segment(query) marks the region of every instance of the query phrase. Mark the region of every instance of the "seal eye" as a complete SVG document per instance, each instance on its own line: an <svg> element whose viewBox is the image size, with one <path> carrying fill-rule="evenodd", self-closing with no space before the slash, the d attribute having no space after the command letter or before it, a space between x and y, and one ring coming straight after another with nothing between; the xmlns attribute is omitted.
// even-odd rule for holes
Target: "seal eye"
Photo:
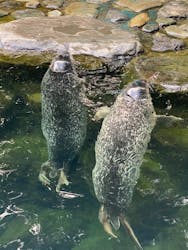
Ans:
<svg viewBox="0 0 188 250"><path fill-rule="evenodd" d="M146 90L144 88L138 87L132 87L134 88L130 88L127 92L127 96L128 95L134 99L134 100L138 100L144 98L146 98Z"/></svg>
<svg viewBox="0 0 188 250"><path fill-rule="evenodd" d="M57 72L61 73L64 73L70 70L71 69L71 65L70 62L66 61L62 61L58 60L56 61L55 61L51 67L51 70L54 72L59 73Z"/></svg>

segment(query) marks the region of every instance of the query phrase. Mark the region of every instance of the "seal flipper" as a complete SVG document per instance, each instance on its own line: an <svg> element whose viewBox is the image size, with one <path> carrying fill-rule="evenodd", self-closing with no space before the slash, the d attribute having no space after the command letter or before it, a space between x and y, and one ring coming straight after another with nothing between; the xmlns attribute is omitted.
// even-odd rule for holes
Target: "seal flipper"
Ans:
<svg viewBox="0 0 188 250"><path fill-rule="evenodd" d="M104 231L112 237L114 238L118 238L117 237L113 232L111 227L110 222L109 216L104 206L102 205L99 210L99 215L98 217L101 224L103 225Z"/></svg>
<svg viewBox="0 0 188 250"><path fill-rule="evenodd" d="M121 214L120 217L120 221L121 223L128 232L131 237L136 244L138 248L138 249L143 250L143 249L135 234L134 233L134 232L130 225L123 214Z"/></svg>
<svg viewBox="0 0 188 250"><path fill-rule="evenodd" d="M110 215L110 222L115 230L117 231L120 227L120 220L118 216L114 216Z"/></svg>

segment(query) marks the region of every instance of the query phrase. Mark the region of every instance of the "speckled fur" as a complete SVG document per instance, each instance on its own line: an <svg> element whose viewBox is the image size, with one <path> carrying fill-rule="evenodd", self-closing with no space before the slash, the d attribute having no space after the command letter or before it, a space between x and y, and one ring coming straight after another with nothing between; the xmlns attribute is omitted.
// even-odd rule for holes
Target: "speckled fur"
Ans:
<svg viewBox="0 0 188 250"><path fill-rule="evenodd" d="M104 120L95 146L96 160L96 164L93 170L93 180L95 192L99 202L105 206L109 214L118 214L126 210L130 204L132 199L133 191L138 179L143 158L145 152L149 141L151 132L155 124L155 113L149 92L149 87L147 86L145 99L143 98L136 100L127 95L127 90L131 88L131 84L126 89L125 88L117 98L110 112Z"/></svg>
<svg viewBox="0 0 188 250"><path fill-rule="evenodd" d="M60 72L53 72L52 69L53 62L44 76L42 82L41 86L42 100L42 130L48 146L49 160L55 164L57 168L63 167L62 164L67 163L74 159L75 156L79 151L84 141L86 133L87 121L87 113L86 109L82 103L81 98L81 81L78 77L73 67L72 61L68 55L65 55L65 59L70 62L68 71L66 73ZM64 60L63 56L59 56L61 57L54 59L57 60Z"/></svg>

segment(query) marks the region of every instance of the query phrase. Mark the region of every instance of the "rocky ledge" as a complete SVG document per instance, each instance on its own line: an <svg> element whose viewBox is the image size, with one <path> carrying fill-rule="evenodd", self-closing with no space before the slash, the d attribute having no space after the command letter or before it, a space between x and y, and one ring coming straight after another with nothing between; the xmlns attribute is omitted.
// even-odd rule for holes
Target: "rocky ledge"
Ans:
<svg viewBox="0 0 188 250"><path fill-rule="evenodd" d="M102 22L93 18L73 16L62 16L60 17L34 17L24 18L0 25L0 48L1 60L5 60L6 57L15 62L19 63L19 58L27 57L28 60L23 60L32 64L38 64L51 61L54 54L60 53L68 48L71 54L76 55L87 55L96 57L105 58L108 62L118 58L127 60L138 54L143 49L136 35L129 31L124 31L113 25ZM33 61L33 57L39 58Z"/></svg>

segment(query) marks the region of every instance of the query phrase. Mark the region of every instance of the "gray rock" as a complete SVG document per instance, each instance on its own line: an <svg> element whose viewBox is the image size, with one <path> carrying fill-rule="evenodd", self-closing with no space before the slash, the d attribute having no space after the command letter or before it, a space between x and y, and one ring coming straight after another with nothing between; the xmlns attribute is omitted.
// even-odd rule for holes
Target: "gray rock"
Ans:
<svg viewBox="0 0 188 250"><path fill-rule="evenodd" d="M172 38L169 37L164 34L157 32L159 33L154 34L153 39L153 43L152 50L155 51L161 52L173 50L178 50L182 49L185 45L184 41L178 39Z"/></svg>
<svg viewBox="0 0 188 250"><path fill-rule="evenodd" d="M129 20L128 16L127 16L120 11L115 9L110 9L107 13L106 17L105 18L106 20L110 20L112 23L116 23L123 22Z"/></svg>
<svg viewBox="0 0 188 250"><path fill-rule="evenodd" d="M37 0L31 0L26 3L26 7L29 8L35 9L40 6L40 2Z"/></svg>
<svg viewBox="0 0 188 250"><path fill-rule="evenodd" d="M15 19L19 19L27 17L42 17L46 15L42 12L43 11L32 9L26 9L24 10L18 10L11 13L11 16L15 18Z"/></svg>
<svg viewBox="0 0 188 250"><path fill-rule="evenodd" d="M165 28L165 30L167 34L178 38L182 38L183 39L188 38L188 21L183 24L181 25L173 25Z"/></svg>
<svg viewBox="0 0 188 250"><path fill-rule="evenodd" d="M169 25L176 24L176 20L172 18L158 17L156 20L156 21L159 25L159 27L168 26Z"/></svg>
<svg viewBox="0 0 188 250"><path fill-rule="evenodd" d="M0 9L0 17L6 16L10 13L6 11Z"/></svg>
<svg viewBox="0 0 188 250"><path fill-rule="evenodd" d="M89 55L101 58L106 58L107 61L113 61L124 60L124 63L142 51L142 47L136 35L127 31L124 31L111 24L107 24L98 20L91 18L84 18L76 16L64 16L60 17L52 18L45 17L41 18L28 18L16 20L5 24L0 24L0 45L1 53L11 55L19 54L20 55L26 55L29 57L36 55L43 57L48 52L50 60L57 52L63 52L68 45L71 54L78 55L82 54Z"/></svg>
<svg viewBox="0 0 188 250"><path fill-rule="evenodd" d="M161 8L159 9L158 13L158 17L167 17L165 18L173 17L188 17L188 3L184 1L180 0L174 0L176 1L171 1L167 3Z"/></svg>
<svg viewBox="0 0 188 250"><path fill-rule="evenodd" d="M50 1L52 0L44 0L42 3L43 6L50 9L57 9L63 6L64 1L62 0L56 0Z"/></svg>
<svg viewBox="0 0 188 250"><path fill-rule="evenodd" d="M150 33L158 30L159 29L159 25L155 22L150 22L146 24L142 27L142 31Z"/></svg>

